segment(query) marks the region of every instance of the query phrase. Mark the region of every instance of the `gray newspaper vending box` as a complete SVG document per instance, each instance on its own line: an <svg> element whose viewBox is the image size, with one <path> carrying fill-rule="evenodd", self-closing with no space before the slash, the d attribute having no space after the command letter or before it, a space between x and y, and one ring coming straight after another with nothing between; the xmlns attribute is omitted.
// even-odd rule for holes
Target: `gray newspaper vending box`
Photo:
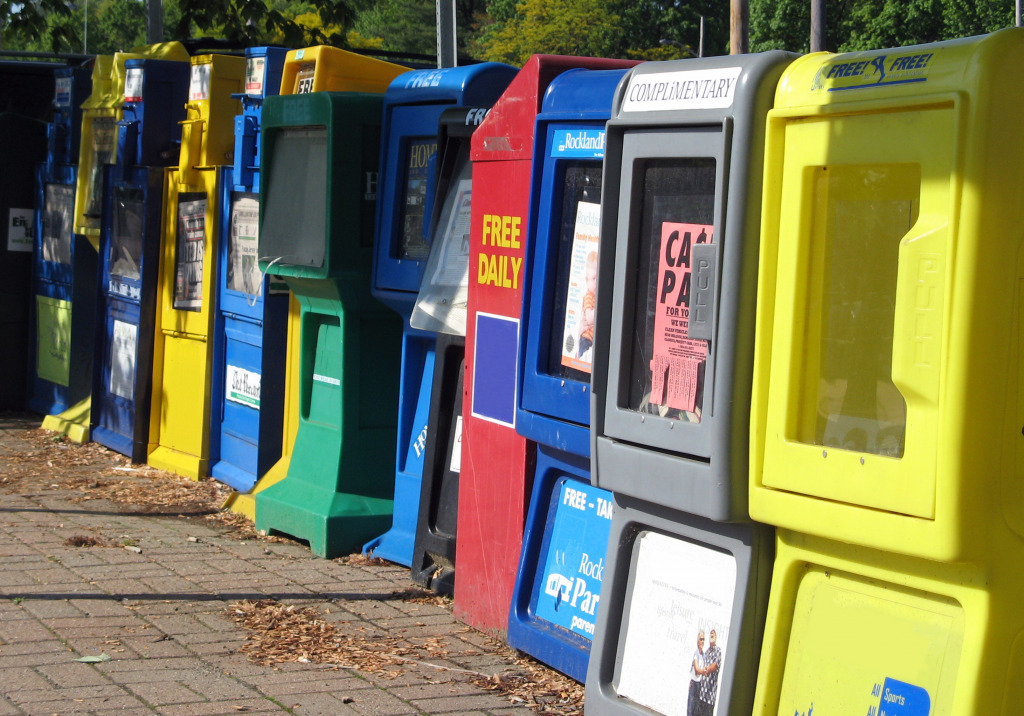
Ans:
<svg viewBox="0 0 1024 716"><path fill-rule="evenodd" d="M631 70L620 83L607 133L592 390L592 483L614 493L615 502L601 603L587 681L586 713L741 714L751 712L771 571L773 532L749 521L747 502L748 451L758 247L766 119L780 75L796 55L772 51L766 54L645 63Z"/></svg>

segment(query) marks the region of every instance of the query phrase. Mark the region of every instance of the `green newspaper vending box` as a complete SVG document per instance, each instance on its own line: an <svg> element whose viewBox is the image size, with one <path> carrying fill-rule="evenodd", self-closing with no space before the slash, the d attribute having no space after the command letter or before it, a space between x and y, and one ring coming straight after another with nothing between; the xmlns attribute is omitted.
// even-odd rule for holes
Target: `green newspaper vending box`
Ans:
<svg viewBox="0 0 1024 716"><path fill-rule="evenodd" d="M394 476L393 464L400 363L401 319L371 297L370 291L382 96L371 92L314 92L266 98L263 111L260 225L260 269L284 278L301 305L299 424L287 477L256 495L256 529L281 532L308 540L313 554L329 558L359 550L365 541L387 529L391 523ZM383 66L399 74L403 68L364 58L349 61Z"/></svg>

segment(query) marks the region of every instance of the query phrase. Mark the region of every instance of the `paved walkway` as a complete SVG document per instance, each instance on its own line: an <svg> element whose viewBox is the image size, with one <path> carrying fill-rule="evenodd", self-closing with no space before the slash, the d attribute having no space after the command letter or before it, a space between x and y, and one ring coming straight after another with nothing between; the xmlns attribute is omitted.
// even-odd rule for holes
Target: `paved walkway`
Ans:
<svg viewBox="0 0 1024 716"><path fill-rule="evenodd" d="M329 560L313 558L305 546L281 540L242 539L198 509L189 514L139 514L95 492L134 473L124 462L96 447L68 445L44 438L30 416L0 417L0 714L112 713L177 715L259 713L330 714L416 714L503 715L579 712L580 705L550 703L550 708L527 708L534 696L529 684L558 683L559 676L520 660L504 646L454 620L448 602L418 590L405 568L357 559Z"/></svg>

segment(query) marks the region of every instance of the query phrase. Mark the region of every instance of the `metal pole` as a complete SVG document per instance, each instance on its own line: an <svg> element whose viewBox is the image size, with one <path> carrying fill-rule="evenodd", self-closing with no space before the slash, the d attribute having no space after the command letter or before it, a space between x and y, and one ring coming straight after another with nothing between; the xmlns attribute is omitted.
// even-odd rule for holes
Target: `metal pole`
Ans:
<svg viewBox="0 0 1024 716"><path fill-rule="evenodd" d="M1016 0L1015 5L1015 14L1016 26L1021 28L1022 24L1022 4L1021 0Z"/></svg>
<svg viewBox="0 0 1024 716"><path fill-rule="evenodd" d="M84 14L83 47L83 54L88 54L87 46L88 28L88 0L85 0L84 10Z"/></svg>
<svg viewBox="0 0 1024 716"><path fill-rule="evenodd" d="M826 43L826 13L825 0L811 0L811 24L810 51L815 52L824 51Z"/></svg>
<svg viewBox="0 0 1024 716"><path fill-rule="evenodd" d="M162 42L163 38L163 13L162 0L148 0L147 42L151 44Z"/></svg>
<svg viewBox="0 0 1024 716"><path fill-rule="evenodd" d="M455 0L436 0L437 36L437 60L439 68L453 67L457 66L456 26L455 15Z"/></svg>
<svg viewBox="0 0 1024 716"><path fill-rule="evenodd" d="M703 14L700 18L699 40L698 51L698 57L704 57L704 17Z"/></svg>

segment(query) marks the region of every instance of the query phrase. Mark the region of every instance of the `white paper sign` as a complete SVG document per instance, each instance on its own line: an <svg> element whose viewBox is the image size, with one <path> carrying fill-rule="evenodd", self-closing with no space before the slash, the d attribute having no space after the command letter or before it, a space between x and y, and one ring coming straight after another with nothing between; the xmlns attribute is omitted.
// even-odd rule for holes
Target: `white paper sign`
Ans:
<svg viewBox="0 0 1024 716"><path fill-rule="evenodd" d="M111 345L111 361L110 392L131 401L134 394L134 379L136 370L137 336L138 329L136 325L114 320L113 325L113 337Z"/></svg>
<svg viewBox="0 0 1024 716"><path fill-rule="evenodd" d="M189 96L189 101L204 100L208 100L210 96L211 64L207 63L205 64L192 65L191 70Z"/></svg>
<svg viewBox="0 0 1024 716"><path fill-rule="evenodd" d="M266 63L266 57L251 57L247 60L245 88L247 94L254 96L261 96L263 93Z"/></svg>
<svg viewBox="0 0 1024 716"><path fill-rule="evenodd" d="M10 208L9 213L7 250L14 252L31 252L33 248L33 235L34 213L33 209L15 208Z"/></svg>
<svg viewBox="0 0 1024 716"><path fill-rule="evenodd" d="M463 418L459 414L456 419L455 432L451 460L449 469L451 472L460 473L461 469L462 444L463 424Z"/></svg>
<svg viewBox="0 0 1024 716"><path fill-rule="evenodd" d="M658 73L634 74L631 78L622 105L622 112L708 109L723 109L733 106L737 81L741 70L740 66L719 69L691 70Z"/></svg>
<svg viewBox="0 0 1024 716"><path fill-rule="evenodd" d="M143 68L134 67L127 70L125 81L124 102L138 102L143 100Z"/></svg>

